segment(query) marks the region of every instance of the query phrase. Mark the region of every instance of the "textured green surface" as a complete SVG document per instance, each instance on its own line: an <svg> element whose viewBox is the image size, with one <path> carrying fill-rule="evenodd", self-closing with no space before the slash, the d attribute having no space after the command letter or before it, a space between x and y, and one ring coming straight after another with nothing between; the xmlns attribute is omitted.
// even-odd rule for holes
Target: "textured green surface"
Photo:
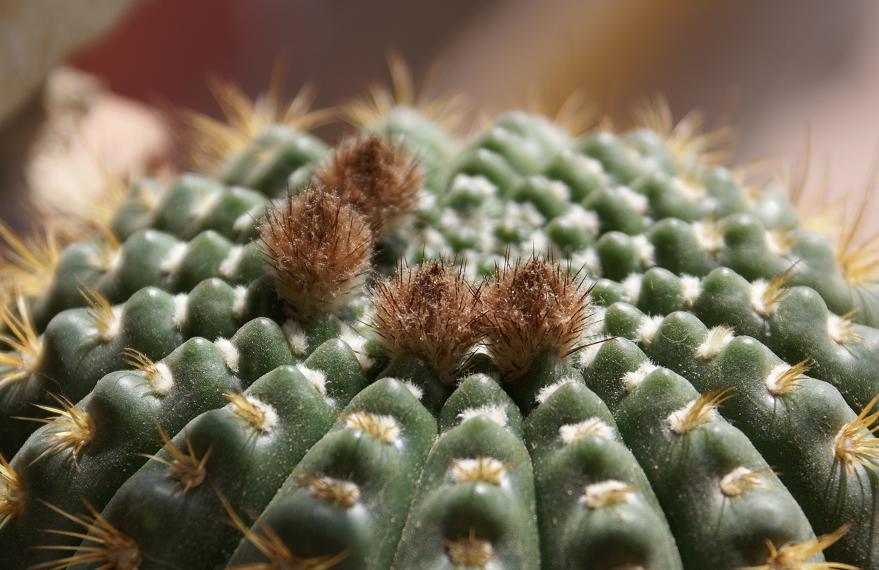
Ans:
<svg viewBox="0 0 879 570"><path fill-rule="evenodd" d="M676 152L661 134L644 128L618 134L598 130L575 138L544 118L513 111L463 141L411 107L397 107L369 126L411 152L426 178L414 213L379 244L374 259L378 273L393 273L400 263L454 257L473 281L532 253L549 256L587 277L595 315L580 344L605 340L568 355L541 352L515 380L503 380L485 351L476 352L450 379L422 353L386 354L370 326L374 309L367 290L336 314L295 322L277 294L258 240L258 224L272 201L301 191L331 149L314 137L279 125L269 128L212 174L184 174L169 182L145 181L133 187L109 225L115 240L99 237L67 246L43 293L28 300L42 347L25 380L0 385L0 449L23 486L25 501L0 525L0 566L12 570L80 554L77 568L100 568L105 561L86 558L100 544L98 531L65 518L46 504L80 516L88 512L83 500L136 546L142 568L209 568L262 563L293 569L320 560L339 568L464 568L723 569L766 564L770 547L805 542L851 523L850 531L823 553L815 548L802 562L834 561L879 570L877 455L844 465L836 452L839 434L879 392L879 289L874 282L848 283L829 242L804 228L786 197L777 188L747 189L728 168L701 163L699 155ZM73 459L70 447L51 448L64 418L42 425L15 416L47 417L58 396L66 398L91 419L93 432ZM725 389L729 398L681 434L673 429L675 415L702 395ZM204 478L186 490L174 476L172 447L205 460ZM79 289L89 285L114 307L114 328L105 334ZM273 417L269 429L250 424L227 398L241 392ZM811 365L784 392L773 392L772 375L804 360ZM133 370L124 350L135 349L159 365L161 386L148 370ZM757 482L736 495L722 485L743 469L758 473ZM770 280L790 269L771 303L760 297ZM0 507L11 502L14 486L0 482ZM391 430L374 434L361 423L366 416ZM714 344L708 342L722 325L735 331ZM453 564L462 549L474 557L469 566ZM871 434L861 430L865 450L878 444ZM478 463L493 472L472 474ZM157 425L173 442L164 446Z"/></svg>

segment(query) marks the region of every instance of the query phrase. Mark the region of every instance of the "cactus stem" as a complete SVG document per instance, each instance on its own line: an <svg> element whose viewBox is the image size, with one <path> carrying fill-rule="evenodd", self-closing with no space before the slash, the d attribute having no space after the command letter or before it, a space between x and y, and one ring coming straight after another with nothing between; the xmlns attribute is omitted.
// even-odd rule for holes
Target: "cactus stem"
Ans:
<svg viewBox="0 0 879 570"><path fill-rule="evenodd" d="M615 480L607 480L585 486L585 491L580 501L586 505L591 509L599 509L616 505L628 501L637 490L635 485L630 484Z"/></svg>
<svg viewBox="0 0 879 570"><path fill-rule="evenodd" d="M168 366L161 362L156 363L143 353L131 347L127 347L122 353L124 362L130 366L146 375L153 392L161 396L166 395L174 385L174 380L173 375Z"/></svg>
<svg viewBox="0 0 879 570"><path fill-rule="evenodd" d="M315 173L316 179L329 191L337 195L343 202L352 206L365 217L376 237L381 237L397 227L416 205L423 182L423 177L417 162L403 147L396 145L377 135L351 137L340 143L330 156L329 161Z"/></svg>
<svg viewBox="0 0 879 570"><path fill-rule="evenodd" d="M23 297L19 295L17 299L17 316L6 306L0 308L0 323L10 334L0 334L0 345L5 346L9 351L0 352L0 365L9 368L0 373L0 389L26 380L32 376L39 361L42 348L42 343L33 326L27 306Z"/></svg>
<svg viewBox="0 0 879 570"><path fill-rule="evenodd" d="M475 482L481 482L488 483L492 485L499 485L506 474L508 465L492 457L478 457L480 458L456 459L452 459L451 464L451 471L452 477L456 483Z"/></svg>
<svg viewBox="0 0 879 570"><path fill-rule="evenodd" d="M240 392L225 391L224 396L230 403L235 414L257 430L264 433L270 433L278 422L278 415L274 408L270 405L261 401L254 397Z"/></svg>
<svg viewBox="0 0 879 570"><path fill-rule="evenodd" d="M787 544L777 547L768 539L766 543L769 554L765 564L757 566L743 567L738 570L858 570L857 566L834 562L805 562L810 558L823 551L842 538L850 528L850 524L845 524L832 533L819 536L801 543Z"/></svg>
<svg viewBox="0 0 879 570"><path fill-rule="evenodd" d="M81 540L86 544L80 545L65 545L37 546L36 549L69 552L73 554L61 559L46 562L30 567L35 569L59 570L79 565L91 565L102 568L113 568L119 570L138 570L142 561L142 556L135 541L121 532L112 525L86 501L85 505L90 514L83 516L77 516L47 502L41 501L46 507L83 528L83 532L75 532L49 529L43 532Z"/></svg>
<svg viewBox="0 0 879 570"><path fill-rule="evenodd" d="M60 249L54 230L50 226L44 235L27 239L18 236L8 227L0 223L0 238L6 251L0 260L0 283L2 283L0 299L5 302L17 293L29 298L37 297L44 291L54 276L60 257Z"/></svg>
<svg viewBox="0 0 879 570"><path fill-rule="evenodd" d="M721 491L726 497L731 498L737 497L755 488L767 488L764 478L767 474L771 473L771 469L752 469L742 466L732 470L721 479L720 484Z"/></svg>
<svg viewBox="0 0 879 570"><path fill-rule="evenodd" d="M270 211L260 227L260 246L273 270L277 289L295 317L306 320L338 310L348 303L363 287L370 266L373 247L373 237L368 225L354 209L320 187L313 187L295 196L288 196L284 202Z"/></svg>
<svg viewBox="0 0 879 570"><path fill-rule="evenodd" d="M157 420L154 420L163 445L171 459L166 459L157 454L152 455L146 454L140 454L148 459L164 464L170 468L169 476L181 486L181 492L184 494L203 483L206 476L206 465L213 451L209 447L200 459L187 438L185 452L176 446L167 433L159 424Z"/></svg>
<svg viewBox="0 0 879 570"><path fill-rule="evenodd" d="M283 540L271 527L262 520L258 520L255 525L255 530L245 524L232 506L222 493L217 492L218 497L231 523L269 562L263 563L253 563L232 567L236 570L276 570L280 568L288 568L298 570L329 570L343 561L350 553L346 550L334 555L311 557L307 558L298 556L292 553Z"/></svg>
<svg viewBox="0 0 879 570"><path fill-rule="evenodd" d="M843 426L834 438L835 455L837 460L851 472L859 465L870 468L875 468L879 463L879 439L874 438L874 434L879 428L879 409L875 408L879 400L879 394L864 407L855 419Z"/></svg>
<svg viewBox="0 0 879 570"><path fill-rule="evenodd" d="M79 289L80 294L86 302L89 308L89 314L93 321L102 339L106 342L112 341L119 334L121 311L113 307L107 298L95 289L87 286L84 286Z"/></svg>
<svg viewBox="0 0 879 570"><path fill-rule="evenodd" d="M808 360L804 360L793 365L781 364L773 368L769 373L765 381L769 393L777 397L782 396L799 387L802 380L808 378L804 375L810 370L810 365Z"/></svg>
<svg viewBox="0 0 879 570"><path fill-rule="evenodd" d="M47 455L54 455L65 451L69 451L68 461L72 463L77 470L79 469L78 458L84 447L91 441L95 434L96 427L91 417L83 410L77 407L64 396L50 393L51 397L57 402L58 406L50 406L39 404L33 404L36 408L54 415L47 418L40 418L13 416L17 419L46 424L52 427L42 435L51 443L31 463L35 463Z"/></svg>
<svg viewBox="0 0 879 570"><path fill-rule="evenodd" d="M716 415L717 408L732 395L733 390L727 388L706 392L682 408L673 412L667 417L671 430L678 435L683 435L708 422Z"/></svg>
<svg viewBox="0 0 879 570"><path fill-rule="evenodd" d="M468 533L468 535L457 540L446 540L445 543L449 559L455 567L472 568L484 568L495 556L495 552L492 544L488 541L477 538L475 529L471 528Z"/></svg>
<svg viewBox="0 0 879 570"><path fill-rule="evenodd" d="M575 424L568 424L560 426L559 433L562 442L569 445L579 440L591 437L598 437L603 439L612 440L616 438L615 429L599 418L593 417Z"/></svg>
<svg viewBox="0 0 879 570"><path fill-rule="evenodd" d="M374 414L361 411L356 411L342 416L343 421L348 429L357 430L368 434L376 439L385 443L394 444L400 440L400 427L396 419L391 416Z"/></svg>
<svg viewBox="0 0 879 570"><path fill-rule="evenodd" d="M360 497L360 490L358 485L352 482L328 477L315 477L310 479L309 483L309 487L314 495L325 501L340 505L345 508L350 508L356 504Z"/></svg>
<svg viewBox="0 0 879 570"><path fill-rule="evenodd" d="M10 520L20 513L25 508L26 500L26 494L23 479L0 452L0 530Z"/></svg>
<svg viewBox="0 0 879 570"><path fill-rule="evenodd" d="M394 278L379 281L374 288L375 310L371 324L391 358L410 354L426 359L443 380L452 382L481 336L477 323L482 316L480 303L481 289L473 286L465 279L463 271L452 269L442 259L421 264L414 269L402 266Z"/></svg>

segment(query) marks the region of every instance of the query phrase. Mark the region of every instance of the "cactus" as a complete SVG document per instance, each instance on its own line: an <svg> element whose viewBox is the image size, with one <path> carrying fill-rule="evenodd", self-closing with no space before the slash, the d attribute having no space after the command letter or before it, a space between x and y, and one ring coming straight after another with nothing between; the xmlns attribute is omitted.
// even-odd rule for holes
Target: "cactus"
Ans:
<svg viewBox="0 0 879 570"><path fill-rule="evenodd" d="M450 128L453 106L416 97L409 79L395 63L396 94L378 90L346 110L357 131L332 148L305 131L328 116L308 109L307 93L284 105L275 91L255 103L230 86L218 85L229 123L191 116L203 136L194 143L195 171L169 181L143 180L98 210L87 234L73 240L50 227L44 237L19 238L4 227L0 370L0 565L4 568L280 568L421 569L457 568L734 569L879 569L879 441L873 436L879 421L879 276L848 230L839 246L806 229L800 215L778 187L755 188L717 162L716 135L700 134L692 117L674 125L663 107L640 109L635 130L570 132L548 118L519 111L504 114L468 138Z"/></svg>

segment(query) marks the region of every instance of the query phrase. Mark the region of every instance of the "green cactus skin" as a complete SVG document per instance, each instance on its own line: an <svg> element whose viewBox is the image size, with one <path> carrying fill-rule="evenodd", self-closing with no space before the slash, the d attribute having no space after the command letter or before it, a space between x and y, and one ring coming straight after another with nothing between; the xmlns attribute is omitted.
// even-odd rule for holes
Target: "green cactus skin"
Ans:
<svg viewBox="0 0 879 570"><path fill-rule="evenodd" d="M701 392L732 387L736 392L723 406L723 414L737 425L780 474L781 479L809 517L816 532L829 533L852 520L852 529L828 551L828 556L841 561L872 561L877 559L879 544L870 529L875 525L875 512L863 509L862 505L873 503L877 487L875 471L857 464L850 471L835 456L835 439L844 425L852 421L856 415L837 390L827 383L800 375L792 377L795 383L788 388L778 384L781 373L790 367L755 339L744 336L732 338L711 359L700 359L697 354L709 331L694 315L681 312L672 314L661 321L651 342L645 346L645 351L652 361L686 375ZM606 322L611 328L617 319L610 313Z"/></svg>
<svg viewBox="0 0 879 570"><path fill-rule="evenodd" d="M628 565L671 569L682 568L679 555L664 515L641 468L617 435L615 422L605 404L579 381L571 381L560 386L529 415L526 426L527 438L534 465L543 564L552 568L580 568L587 565L601 568L624 567ZM587 503L587 493L602 489L601 485L618 488L621 484L633 486L618 503L601 504L602 493L594 494L593 505Z"/></svg>
<svg viewBox="0 0 879 570"><path fill-rule="evenodd" d="M440 414L442 418L456 415L459 423L443 431L432 448L422 472L395 562L396 568L435 569L465 566L466 554L456 561L455 549L468 547L491 552L491 563L516 568L539 567L539 555L535 517L534 488L530 459L524 444L518 436L506 428L509 400L480 385L478 377L467 380L458 389L463 394L449 399L450 410ZM461 410L464 401L473 406Z"/></svg>
<svg viewBox="0 0 879 570"><path fill-rule="evenodd" d="M270 126L210 175L184 174L165 184L150 179L135 183L108 224L110 235L71 244L62 252L42 292L26 294L38 346L33 359L0 364L0 378L24 377L0 386L0 452L11 461L0 463L0 567L134 568L131 558L91 558L103 532L65 517L93 512L133 546L140 568L219 568L247 564L368 569L463 568L729 569L745 566L781 570L771 548L792 556L785 568L879 568L879 541L875 538L877 478L873 412L879 346L879 287L871 280L848 279L829 242L807 230L780 188L747 188L732 171L675 146L674 136L642 127L619 135L601 129L576 137L541 117L511 111L464 142L410 104L350 113L363 130L383 134L414 156L424 174L424 188L407 221L382 238L372 257L377 274L394 275L404 264L453 257L472 282L533 253L547 255L588 277L596 314L572 350L546 349L510 378L490 345L443 369L436 355L390 351L379 335L372 296L360 294L339 311L297 321L275 289L276 278L260 246L259 224L272 204L305 188L329 155L329 147L313 136L283 125ZM45 407L62 407L53 395L77 404L54 420ZM707 405L703 414L686 415L695 400ZM46 426L14 417L46 419Z"/></svg>
<svg viewBox="0 0 879 570"><path fill-rule="evenodd" d="M346 408L339 423L311 449L293 471L255 525L253 531L259 533L262 524L280 537L293 555L300 557L343 556L336 568L388 568L405 519L405 513L420 470L436 432L436 422L404 384L390 378L372 384L354 398ZM251 542L243 542L231 559L232 564L256 563L267 559ZM349 495L337 501L312 489L316 481L348 485ZM378 426L382 438L361 429L357 420L367 421L372 419L387 423Z"/></svg>
<svg viewBox="0 0 879 570"><path fill-rule="evenodd" d="M169 566L185 568L222 566L231 555L240 539L239 531L228 523L220 495L242 513L261 512L304 454L334 423L335 417L322 395L295 367L281 366L257 379L243 394L255 400L266 415L261 423L253 424L236 412L232 404L202 413L186 425L172 441L185 454L190 447L195 457L202 458L209 453L204 480L194 488L181 493L180 485L170 474L170 468L157 460L149 461L121 486L103 511L104 518L136 543L143 560L141 568L165 568ZM163 450L156 456L167 461L173 459ZM192 520L203 521L194 528Z"/></svg>

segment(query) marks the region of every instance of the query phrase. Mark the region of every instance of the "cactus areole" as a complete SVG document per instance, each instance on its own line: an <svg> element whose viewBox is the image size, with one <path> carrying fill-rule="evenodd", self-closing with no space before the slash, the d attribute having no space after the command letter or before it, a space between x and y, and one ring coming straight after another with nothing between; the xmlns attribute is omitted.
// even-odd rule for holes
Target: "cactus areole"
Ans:
<svg viewBox="0 0 879 570"><path fill-rule="evenodd" d="M623 133L596 128L577 133L543 116L511 111L466 136L449 127L449 107L376 93L346 109L354 132L332 148L306 131L326 115L309 111L303 96L284 106L275 96L252 103L232 89L227 96L228 124L196 116L195 173L137 182L120 198L112 218L84 220L77 239L48 222L46 234L23 239L0 227L7 246L2 265L0 384L0 569L426 569L766 570L879 569L879 289L879 270L847 226L837 244L812 231L780 189L754 184L716 161L715 137L697 132L691 119L673 125L662 107L640 113L640 127Z"/></svg>

